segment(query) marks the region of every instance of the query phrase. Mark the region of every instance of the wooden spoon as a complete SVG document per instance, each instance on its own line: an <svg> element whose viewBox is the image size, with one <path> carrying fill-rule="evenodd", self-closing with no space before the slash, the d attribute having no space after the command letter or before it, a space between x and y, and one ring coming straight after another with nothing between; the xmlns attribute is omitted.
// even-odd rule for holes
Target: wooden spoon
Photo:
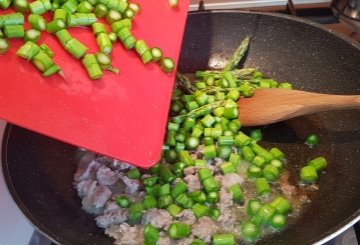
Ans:
<svg viewBox="0 0 360 245"><path fill-rule="evenodd" d="M252 126L263 125L285 120L303 115L319 112L342 109L349 109L360 108L360 95L343 95L321 94L296 90L280 89L258 89L252 98L242 98L238 100L239 110L239 117L243 126Z"/></svg>

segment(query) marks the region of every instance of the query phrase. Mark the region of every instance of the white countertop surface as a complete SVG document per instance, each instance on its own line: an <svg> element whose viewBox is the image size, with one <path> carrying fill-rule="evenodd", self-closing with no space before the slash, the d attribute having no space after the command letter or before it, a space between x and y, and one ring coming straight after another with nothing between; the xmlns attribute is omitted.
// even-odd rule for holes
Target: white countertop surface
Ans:
<svg viewBox="0 0 360 245"><path fill-rule="evenodd" d="M2 165L0 164L0 222L0 245L26 245L28 244L34 229L17 206L11 196L4 181L4 178L2 172ZM0 150L1 152L2 140L4 131L6 123L0 119Z"/></svg>
<svg viewBox="0 0 360 245"><path fill-rule="evenodd" d="M204 0L204 5L206 10L215 9L235 9L260 7L279 6L286 6L288 0L234 0ZM332 1L330 0L293 0L294 4L300 4L321 3L329 3ZM190 10L197 10L200 0L191 0L190 5Z"/></svg>

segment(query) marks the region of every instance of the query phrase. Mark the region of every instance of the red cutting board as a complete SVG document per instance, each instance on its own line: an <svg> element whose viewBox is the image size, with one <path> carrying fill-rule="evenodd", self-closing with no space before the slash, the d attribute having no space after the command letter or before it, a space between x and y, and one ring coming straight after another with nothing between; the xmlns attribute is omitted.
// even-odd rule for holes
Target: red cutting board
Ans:
<svg viewBox="0 0 360 245"><path fill-rule="evenodd" d="M10 40L11 47L7 53L0 56L0 118L12 123L68 143L130 163L140 167L148 168L156 163L160 158L175 74L164 74L157 63L150 63L144 66L135 51L127 51L117 40L112 54L113 66L120 69L120 75L106 72L102 79L94 81L90 80L80 61L75 59L63 49L55 37L44 32L38 44L45 43L55 52L54 60L62 69L68 81L64 81L58 74L45 79L32 64L14 54L22 44L22 40ZM132 32L137 39L144 39L150 47L157 46L161 48L165 56L172 57L176 62L179 56L188 7L190 0L181 0L179 8L171 9L167 0L154 1L138 0L142 10L134 19ZM86 28L69 28L71 34L91 49L87 53L96 53L98 49L91 27ZM0 14L9 13L3 11Z"/></svg>

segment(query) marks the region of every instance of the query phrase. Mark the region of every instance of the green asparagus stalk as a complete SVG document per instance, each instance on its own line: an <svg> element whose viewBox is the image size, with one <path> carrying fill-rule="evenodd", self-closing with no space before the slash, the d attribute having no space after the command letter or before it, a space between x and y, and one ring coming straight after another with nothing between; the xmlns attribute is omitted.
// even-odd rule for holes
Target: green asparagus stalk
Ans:
<svg viewBox="0 0 360 245"><path fill-rule="evenodd" d="M14 10L17 12L25 13L26 12L28 8L28 4L27 0L15 0L13 6Z"/></svg>
<svg viewBox="0 0 360 245"><path fill-rule="evenodd" d="M234 53L232 57L229 62L225 65L224 70L227 71L235 69L238 65L241 60L245 55L248 49L250 41L250 37L246 37L241 43L240 45Z"/></svg>
<svg viewBox="0 0 360 245"><path fill-rule="evenodd" d="M210 113L216 108L224 105L225 101L218 101L211 103L195 109L188 112L188 113L173 117L174 122L175 121L185 118L189 117L192 118L197 118L203 116L204 116Z"/></svg>
<svg viewBox="0 0 360 245"><path fill-rule="evenodd" d="M24 27L23 25L7 25L9 26L5 26L4 29L5 36L8 38L23 38L25 34Z"/></svg>
<svg viewBox="0 0 360 245"><path fill-rule="evenodd" d="M46 22L44 18L42 16L34 14L30 14L28 17L28 21L32 28L37 30L42 31L46 29Z"/></svg>
<svg viewBox="0 0 360 245"><path fill-rule="evenodd" d="M41 50L41 49L38 45L34 43L29 41L30 42L27 42L19 48L17 52L16 51L16 55L27 60L32 60L34 56L38 54Z"/></svg>
<svg viewBox="0 0 360 245"><path fill-rule="evenodd" d="M25 42L29 41L36 42L38 41L41 35L41 32L35 29L30 29L26 31L25 34L24 38Z"/></svg>
<svg viewBox="0 0 360 245"><path fill-rule="evenodd" d="M178 86L185 92L190 94L195 92L197 90L196 88L187 77L179 73L177 73L176 76Z"/></svg>
<svg viewBox="0 0 360 245"><path fill-rule="evenodd" d="M9 48L9 44L7 40L2 38L0 38L0 55L5 53L7 52Z"/></svg>
<svg viewBox="0 0 360 245"><path fill-rule="evenodd" d="M87 71L90 78L94 80L97 79L101 78L103 75L103 73L99 64L98 63L96 58L94 54L86 54L82 61Z"/></svg>

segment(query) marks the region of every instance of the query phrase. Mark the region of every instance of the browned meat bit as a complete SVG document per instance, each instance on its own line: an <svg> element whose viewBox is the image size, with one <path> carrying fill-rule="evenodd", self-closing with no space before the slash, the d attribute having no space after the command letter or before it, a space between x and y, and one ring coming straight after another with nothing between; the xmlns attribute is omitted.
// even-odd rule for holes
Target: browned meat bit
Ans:
<svg viewBox="0 0 360 245"><path fill-rule="evenodd" d="M217 221L222 227L230 228L234 226L236 220L236 216L232 209L233 203L232 194L222 187L219 193L219 201L217 205L221 213Z"/></svg>
<svg viewBox="0 0 360 245"><path fill-rule="evenodd" d="M78 168L74 176L75 181L81 182L82 181L88 179L95 179L96 172L97 170L101 165L101 164L94 160L93 161L87 162L83 162Z"/></svg>
<svg viewBox="0 0 360 245"><path fill-rule="evenodd" d="M151 208L152 209L148 209L144 214L142 218L142 224L144 225L151 224L155 227L158 228L162 228L167 229L170 225L172 221L172 216L165 210L161 209Z"/></svg>
<svg viewBox="0 0 360 245"><path fill-rule="evenodd" d="M201 183L197 175L195 175L189 174L184 177L184 181L187 183L188 191L191 192L201 190L202 186L201 187Z"/></svg>
<svg viewBox="0 0 360 245"><path fill-rule="evenodd" d="M185 176L186 175L193 175L197 174L198 170L202 168L203 167L197 166L192 166L184 168L183 172Z"/></svg>
<svg viewBox="0 0 360 245"><path fill-rule="evenodd" d="M96 186L96 182L95 180L95 184L92 185L92 187L82 201L83 209L90 213L98 214L101 210L105 204L110 198L112 194L112 193L108 187L104 186Z"/></svg>
<svg viewBox="0 0 360 245"><path fill-rule="evenodd" d="M106 214L99 216L95 218L97 225L102 228L107 228L111 225L115 225L120 224L124 222L128 219L128 210L123 208L119 208L118 210L111 212L107 212Z"/></svg>
<svg viewBox="0 0 360 245"><path fill-rule="evenodd" d="M84 180L77 184L76 187L78 194L81 198L88 194L90 190L92 190L96 187L96 183L98 182L91 180L93 179L86 179L88 180Z"/></svg>
<svg viewBox="0 0 360 245"><path fill-rule="evenodd" d="M218 219L217 222L217 224L223 228L225 228L232 229L234 226L236 222L236 215L233 209L232 208L228 208L221 212L221 214Z"/></svg>
<svg viewBox="0 0 360 245"><path fill-rule="evenodd" d="M133 168L133 166L127 163L119 161L120 160L113 160L109 165L110 168L114 170L124 171Z"/></svg>
<svg viewBox="0 0 360 245"><path fill-rule="evenodd" d="M221 183L222 187L227 188L228 188L235 184L239 184L241 185L243 184L245 180L242 177L235 173L229 173L225 175L224 175L221 181Z"/></svg>
<svg viewBox="0 0 360 245"><path fill-rule="evenodd" d="M219 209L221 213L228 209L229 208L233 206L233 203L232 194L226 190L226 189L222 187L219 193L219 202L217 204Z"/></svg>
<svg viewBox="0 0 360 245"><path fill-rule="evenodd" d="M96 160L97 162L102 164L103 165L107 165L111 164L114 160L110 158L105 156L100 155L96 157Z"/></svg>
<svg viewBox="0 0 360 245"><path fill-rule="evenodd" d="M213 163L214 161L214 165L219 167L224 161L222 160L224 159L219 158L215 157L217 158L214 158Z"/></svg>
<svg viewBox="0 0 360 245"><path fill-rule="evenodd" d="M185 237L187 238L183 238L177 241L176 245L190 245L192 243L193 239L192 237Z"/></svg>
<svg viewBox="0 0 360 245"><path fill-rule="evenodd" d="M193 212L189 209L185 209L175 216L177 217L179 222L185 223L191 225L192 225L196 222L196 218Z"/></svg>
<svg viewBox="0 0 360 245"><path fill-rule="evenodd" d="M282 175L280 176L279 181L280 189L286 198L291 199L292 199L292 197L296 196L298 192L297 187L289 183L290 174L288 171L284 171Z"/></svg>
<svg viewBox="0 0 360 245"><path fill-rule="evenodd" d="M218 174L214 176L215 180L220 183L221 183L222 179L223 179L223 175L219 174Z"/></svg>
<svg viewBox="0 0 360 245"><path fill-rule="evenodd" d="M96 177L100 185L111 185L115 184L118 178L116 172L112 171L110 168L103 166L102 166L97 170L96 175Z"/></svg>
<svg viewBox="0 0 360 245"><path fill-rule="evenodd" d="M199 145L196 150L197 151L192 151L190 154L193 159L199 159L203 158L203 151L204 147L203 145Z"/></svg>
<svg viewBox="0 0 360 245"><path fill-rule="evenodd" d="M105 205L104 212L105 214L108 213L114 212L120 209L121 207L114 201L110 201L112 200L108 201Z"/></svg>
<svg viewBox="0 0 360 245"><path fill-rule="evenodd" d="M190 174L194 175L198 173L199 169L204 168L200 166L189 166L191 167L186 167L183 171L184 175L188 175ZM214 166L208 164L206 167L206 168L210 169L213 174L214 172Z"/></svg>
<svg viewBox="0 0 360 245"><path fill-rule="evenodd" d="M285 197L290 198L297 195L297 188L295 186L288 184L286 185L280 185L280 189L284 195Z"/></svg>
<svg viewBox="0 0 360 245"><path fill-rule="evenodd" d="M119 225L115 225L111 226L105 230L105 234L116 239L115 244L120 245L138 245L142 244L143 240L143 232L141 227L139 226L135 226L133 227L126 223L123 223Z"/></svg>
<svg viewBox="0 0 360 245"><path fill-rule="evenodd" d="M167 232L160 232L160 237L156 244L157 245L190 245L192 243L193 239L194 238L190 235L189 237L180 239L178 240L169 238L166 233Z"/></svg>
<svg viewBox="0 0 360 245"><path fill-rule="evenodd" d="M124 173L120 172L118 175L119 178L123 181L126 186L126 191L130 194L135 194L139 189L141 184L139 180L135 179L131 179L127 177Z"/></svg>
<svg viewBox="0 0 360 245"><path fill-rule="evenodd" d="M157 240L157 245L175 245L176 243L176 241L170 238L165 234L167 233L160 233L160 237L158 241Z"/></svg>
<svg viewBox="0 0 360 245"><path fill-rule="evenodd" d="M192 227L192 233L194 236L199 238L203 240L208 243L210 243L212 235L216 233L218 233L217 232L219 228L218 227L211 218L204 216L205 217L201 217Z"/></svg>

